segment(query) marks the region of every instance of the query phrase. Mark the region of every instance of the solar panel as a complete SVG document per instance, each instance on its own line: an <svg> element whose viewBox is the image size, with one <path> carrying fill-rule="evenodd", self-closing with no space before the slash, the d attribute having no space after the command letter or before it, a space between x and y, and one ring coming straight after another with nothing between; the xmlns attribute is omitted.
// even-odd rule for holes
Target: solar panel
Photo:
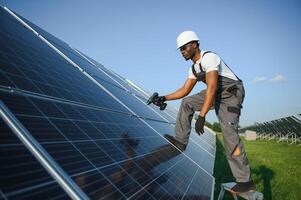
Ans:
<svg viewBox="0 0 301 200"><path fill-rule="evenodd" d="M146 107L147 93L140 91L121 77L85 55L23 18L18 19L7 9L0 8L0 92L1 100L5 106L22 125L48 155L53 166L60 166L63 175L70 178L70 183L77 185L72 189L82 192L92 199L160 199L180 199L208 199L212 198L214 179L212 175L215 149L214 136L207 131L202 139L194 134L186 151L181 153L166 141L161 135L172 134L176 111L172 110L164 112L159 111L157 107ZM0 136L9 139L1 140L1 149L8 149L17 146L27 159L25 163L35 163L37 170L45 173L38 173L28 185L18 185L18 179L12 180L7 185L7 179L1 179L0 192L4 199L18 193L23 198L45 197L64 198L68 195L58 183L58 178L48 175L38 160L22 144L5 125L2 121L1 128L6 134ZM15 155L13 150L11 156L1 157L1 165L8 169L7 174L15 172L18 163L7 164ZM24 193L19 191L28 191Z"/></svg>

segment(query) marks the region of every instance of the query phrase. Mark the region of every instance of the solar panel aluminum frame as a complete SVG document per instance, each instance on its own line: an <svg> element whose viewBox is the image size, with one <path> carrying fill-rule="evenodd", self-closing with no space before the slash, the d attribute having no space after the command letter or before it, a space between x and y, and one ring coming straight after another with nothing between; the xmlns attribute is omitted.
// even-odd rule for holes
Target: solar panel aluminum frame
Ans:
<svg viewBox="0 0 301 200"><path fill-rule="evenodd" d="M0 116L25 146L32 154L43 166L47 172L51 175L72 199L81 200L81 199L88 200L89 198L78 186L65 172L47 152L35 139L31 134L14 115L0 99Z"/></svg>
<svg viewBox="0 0 301 200"><path fill-rule="evenodd" d="M152 96L146 92L141 88L128 79L125 80L134 88L141 93L148 97ZM118 75L115 73L118 77L120 75Z"/></svg>

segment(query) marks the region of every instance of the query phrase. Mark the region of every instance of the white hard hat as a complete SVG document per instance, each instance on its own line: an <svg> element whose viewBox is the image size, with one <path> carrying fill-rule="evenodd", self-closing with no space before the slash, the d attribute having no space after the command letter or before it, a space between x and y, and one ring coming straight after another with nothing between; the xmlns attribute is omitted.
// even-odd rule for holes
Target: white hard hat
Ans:
<svg viewBox="0 0 301 200"><path fill-rule="evenodd" d="M192 41L199 41L199 39L196 33L192 31L185 31L181 33L180 33L178 37L177 38L177 49L178 49L184 45Z"/></svg>

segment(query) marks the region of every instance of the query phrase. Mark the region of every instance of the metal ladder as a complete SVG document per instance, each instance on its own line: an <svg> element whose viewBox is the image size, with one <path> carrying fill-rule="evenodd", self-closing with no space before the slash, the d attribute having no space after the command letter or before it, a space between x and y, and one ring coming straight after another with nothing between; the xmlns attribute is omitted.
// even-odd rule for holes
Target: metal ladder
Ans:
<svg viewBox="0 0 301 200"><path fill-rule="evenodd" d="M239 194L237 194L237 195L230 192L230 189L237 183L231 182L227 183L222 183L221 185L221 189L218 198L218 200L222 200L224 196L225 192L225 191L229 191L235 200L238 200L237 196L239 196L247 200L263 200L263 194L259 192L255 191Z"/></svg>

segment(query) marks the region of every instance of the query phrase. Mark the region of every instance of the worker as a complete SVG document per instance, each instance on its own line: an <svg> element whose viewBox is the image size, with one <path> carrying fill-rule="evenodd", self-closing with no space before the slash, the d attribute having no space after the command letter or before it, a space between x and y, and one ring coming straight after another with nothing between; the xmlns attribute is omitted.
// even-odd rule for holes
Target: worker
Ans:
<svg viewBox="0 0 301 200"><path fill-rule="evenodd" d="M203 134L206 115L211 108L214 108L220 124L224 140L226 154L232 173L236 180L236 184L230 191L237 194L255 190L256 187L250 176L250 169L243 143L238 134L238 124L245 93L242 81L237 76L216 53L209 51L204 51L200 49L199 39L196 33L192 31L183 31L177 38L177 47L186 61L191 60L193 64L189 69L188 77L182 87L169 95L159 96L152 102L160 107L166 101L179 99L185 97L182 101L176 121L175 130L175 136L165 135L164 137L182 151L186 150L191 130L191 123L195 110L200 112L195 124L195 130L198 135ZM193 89L197 82L202 82L206 84L206 89L196 94L186 97Z"/></svg>

